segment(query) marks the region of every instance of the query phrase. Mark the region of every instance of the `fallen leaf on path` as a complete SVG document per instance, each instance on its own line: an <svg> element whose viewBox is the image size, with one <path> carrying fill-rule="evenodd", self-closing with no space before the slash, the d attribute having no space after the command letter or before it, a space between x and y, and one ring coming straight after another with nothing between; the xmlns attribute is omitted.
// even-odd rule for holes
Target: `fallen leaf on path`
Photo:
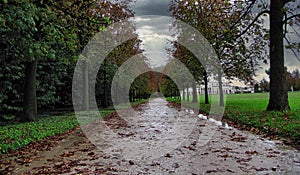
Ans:
<svg viewBox="0 0 300 175"><path fill-rule="evenodd" d="M206 173L212 173L219 172L217 170L207 170Z"/></svg>
<svg viewBox="0 0 300 175"><path fill-rule="evenodd" d="M246 151L245 154L252 155L256 154L257 156L258 152L256 151Z"/></svg>
<svg viewBox="0 0 300 175"><path fill-rule="evenodd" d="M233 173L234 173L236 172L230 169L226 169L226 171Z"/></svg>
<svg viewBox="0 0 300 175"><path fill-rule="evenodd" d="M254 167L251 168L254 169L257 171L264 171L269 170L267 168L259 167L260 168Z"/></svg>
<svg viewBox="0 0 300 175"><path fill-rule="evenodd" d="M180 167L178 163L175 163L171 166L174 168L179 168Z"/></svg>
<svg viewBox="0 0 300 175"><path fill-rule="evenodd" d="M230 139L231 141L240 142L246 142L247 138L242 136L235 136Z"/></svg>
<svg viewBox="0 0 300 175"><path fill-rule="evenodd" d="M248 158L239 158L236 162L240 163L243 162L248 162L252 160L252 158L250 157Z"/></svg>
<svg viewBox="0 0 300 175"><path fill-rule="evenodd" d="M170 158L172 157L168 152L165 156L165 157Z"/></svg>
<svg viewBox="0 0 300 175"><path fill-rule="evenodd" d="M193 151L197 150L192 146L182 146L185 148Z"/></svg>

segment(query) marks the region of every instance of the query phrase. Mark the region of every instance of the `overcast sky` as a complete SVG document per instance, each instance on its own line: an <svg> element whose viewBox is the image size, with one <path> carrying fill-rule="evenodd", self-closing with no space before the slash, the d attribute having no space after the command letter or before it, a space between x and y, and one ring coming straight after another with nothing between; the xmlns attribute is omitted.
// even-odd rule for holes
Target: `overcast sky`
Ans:
<svg viewBox="0 0 300 175"><path fill-rule="evenodd" d="M152 67L156 67L165 66L168 62L168 58L167 54L166 47L169 46L168 41L173 39L170 37L173 33L169 31L170 26L169 25L170 21L169 17L170 13L168 9L169 7L169 0L136 0L136 3L132 4L132 9L134 10L135 16L134 22L136 25L139 36L142 41L142 49L145 49L144 54L147 58L149 63Z"/></svg>
<svg viewBox="0 0 300 175"><path fill-rule="evenodd" d="M170 16L169 7L170 0L136 0L136 2L131 5L135 13L135 20L137 28L139 35L143 42L142 48L145 50L145 54L150 61L152 66L159 66L167 64L167 58L165 49L168 44L167 40L173 39L169 36L173 33L169 31L169 18L162 16ZM287 50L285 51L286 61L286 65L290 71L291 71L297 68L300 69L300 63L291 51ZM262 64L263 68L256 72L258 76L255 79L259 81L263 78L269 79L265 73L265 70L269 68L269 65ZM288 35L295 41L299 41L299 38L295 37L294 32ZM269 21L268 17L265 17L265 26L268 27L269 25ZM144 16L146 15L160 15L158 16ZM300 57L299 53L297 57Z"/></svg>
<svg viewBox="0 0 300 175"><path fill-rule="evenodd" d="M170 15L169 6L170 1L168 0L136 0L136 3L134 3L133 2L132 7L134 11L137 16L148 15L155 15L168 16Z"/></svg>

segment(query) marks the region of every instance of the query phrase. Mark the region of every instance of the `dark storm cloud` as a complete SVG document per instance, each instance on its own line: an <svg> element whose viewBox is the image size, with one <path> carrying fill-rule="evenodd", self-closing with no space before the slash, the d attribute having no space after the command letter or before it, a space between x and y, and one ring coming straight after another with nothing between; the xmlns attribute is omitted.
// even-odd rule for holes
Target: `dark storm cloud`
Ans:
<svg viewBox="0 0 300 175"><path fill-rule="evenodd" d="M166 16L170 16L169 5L170 1L168 0L137 0L135 1L137 2L132 4L132 8L137 16L148 15L157 15Z"/></svg>

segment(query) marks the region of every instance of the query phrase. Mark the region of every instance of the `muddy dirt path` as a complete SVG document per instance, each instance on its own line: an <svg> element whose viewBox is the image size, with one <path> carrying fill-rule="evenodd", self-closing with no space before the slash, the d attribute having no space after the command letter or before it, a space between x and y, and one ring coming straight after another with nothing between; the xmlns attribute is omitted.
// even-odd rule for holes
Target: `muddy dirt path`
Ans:
<svg viewBox="0 0 300 175"><path fill-rule="evenodd" d="M51 150L38 153L39 159L33 160L28 163L20 165L16 163L11 174L173 174L184 175L188 174L192 175L209 174L300 174L300 154L298 151L288 147L277 141L270 141L250 133L225 126L219 126L218 122L211 120L202 120L191 110L181 110L171 106L162 98L155 98L150 100L150 103L141 105L137 110L136 115L119 118L112 118L111 120L105 121L110 128L110 132L99 131L94 138L90 138L98 146L94 146L85 136L79 128L62 140ZM211 138L211 133L215 134Z"/></svg>

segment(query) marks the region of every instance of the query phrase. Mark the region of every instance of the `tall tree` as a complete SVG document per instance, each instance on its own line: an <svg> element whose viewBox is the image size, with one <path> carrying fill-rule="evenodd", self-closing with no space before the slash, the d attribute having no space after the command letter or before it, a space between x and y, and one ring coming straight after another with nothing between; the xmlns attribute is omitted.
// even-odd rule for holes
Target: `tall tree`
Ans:
<svg viewBox="0 0 300 175"><path fill-rule="evenodd" d="M35 121L37 118L37 107L36 84L36 73L38 60L54 59L57 53L56 51L58 43L61 43L64 33L56 29L63 27L56 22L61 20L48 8L39 2L27 0L22 0L20 1L8 1L2 4L3 11L1 19L3 20L0 25L3 30L1 30L1 37L10 53L8 56L17 59L19 63L26 62L25 67L25 82L23 103L24 114L21 118L22 121ZM74 40L71 36L69 40ZM68 41L63 41L67 43Z"/></svg>
<svg viewBox="0 0 300 175"><path fill-rule="evenodd" d="M249 47L246 47L249 38L242 38L240 37L236 38L235 35L240 32L241 28L236 26L232 28L232 21L235 21L240 18L242 11L241 7L243 2L239 1L230 2L228 1L215 0L211 1L205 0L172 0L171 6L170 8L174 17L183 21L197 29L211 43L217 54L225 74L225 78L230 79L237 78L246 82L252 81L252 79L255 74L254 70L260 59L263 59L263 54L258 50L267 44L257 42ZM222 82L222 77L220 73L213 75L207 70L201 75L216 76L220 86L220 106L224 105L223 99ZM257 34L254 34L251 38L254 40Z"/></svg>
<svg viewBox="0 0 300 175"><path fill-rule="evenodd" d="M193 102L197 102L197 99L196 82L200 82L203 79L208 77L203 77L201 76L205 73L202 72L205 72L204 68L196 57L189 51L178 43L177 42L173 42L174 47L176 48L173 53L173 56L177 59L181 61L187 67L189 71L193 76L194 80L191 82L186 82L184 83L189 83L192 85L193 93L192 91L193 97ZM182 81L187 81L185 80L184 80Z"/></svg>
<svg viewBox="0 0 300 175"><path fill-rule="evenodd" d="M113 3L109 1L96 1L90 0L86 1L72 0L55 2L47 3L52 6L55 11L63 16L69 23L69 28L77 31L78 41L77 53L80 54L85 46L96 33L101 31L105 29L111 22L117 22L122 19L132 16L132 13L127 6L127 2L121 2ZM82 71L82 83L83 81L82 104L83 110L89 109L90 96L89 89L89 77L88 73L90 65L89 66L89 61L84 58L79 60L82 64L81 63ZM103 101L102 105L107 107L108 105L107 81L103 81L104 88L104 92ZM105 80L107 75L105 68L102 75ZM104 67L108 67L105 64ZM103 38L105 40L107 39Z"/></svg>
<svg viewBox="0 0 300 175"><path fill-rule="evenodd" d="M294 43L290 42L287 36L288 32L288 25L297 32L293 26L299 26L300 12L299 14L300 6L299 1L293 0L277 0L263 1L253 0L251 1L246 1L245 3L251 4L246 7L247 9L244 14L251 13L251 9L255 8L262 8L261 12L257 13L255 17L251 18L252 22L246 26L245 30L238 35L238 37L242 36L250 30L253 26L259 20L262 15L269 14L270 20L270 32L266 34L269 36L270 47L269 51L270 59L270 95L267 110L272 110L281 111L290 109L288 101L288 97L286 85L284 62L284 38L288 45L286 48L290 48L298 59L300 61L296 54L295 50L299 50L299 43ZM239 20L245 20L242 15ZM233 27L236 23L233 23Z"/></svg>
<svg viewBox="0 0 300 175"><path fill-rule="evenodd" d="M35 121L37 118L37 110L36 79L38 62L42 62L47 59L55 59L67 62L74 61L74 59L81 51L84 46L96 31L100 31L103 23L103 16L110 16L112 20L118 21L121 17L127 17L123 14L129 14L128 10L123 10L123 4L98 1L81 1L77 0L59 1L17 0L19 1L11 0L13 1L4 1L0 3L2 12L0 16L1 36L1 43L7 51L7 55L18 60L17 62L26 62L25 75L24 97L23 101L24 105L24 114L21 119L24 121Z"/></svg>
<svg viewBox="0 0 300 175"><path fill-rule="evenodd" d="M212 26L214 30L210 32L200 30L203 34L214 46L219 56L226 75L235 76L248 80L254 75L255 66L257 65L257 60L262 60L267 63L267 57L262 58L264 48L269 37L270 47L270 76L271 82L269 104L266 110L289 110L287 91L285 84L284 68L283 39L285 38L290 48L299 49L299 44L290 42L286 36L288 25L299 25L299 2L294 0L285 0L263 1L254 0L240 1L218 1L220 0L208 1L204 0L198 1L187 0L181 1L172 0L173 4L171 8L175 17L186 20L189 24L195 23L195 19L202 19L202 23L206 20L200 17L195 17L195 14L202 14L199 16L204 16L204 14L208 14L206 19L210 21L208 26ZM266 14L270 14L270 33L264 30L261 24L261 16ZM206 7L216 7L205 13L206 4L212 4ZM253 13L253 9L263 9L258 13ZM221 14L232 14L226 17L226 15L222 17ZM213 35L216 40L209 38ZM193 14L194 18L187 18ZM246 43L251 46L245 47ZM188 6L188 8L179 8ZM207 26L204 29L209 30ZM202 24L198 22L196 24ZM233 40L227 40L231 38ZM212 16L208 15L215 14ZM198 27L194 24L193 26Z"/></svg>
<svg viewBox="0 0 300 175"><path fill-rule="evenodd" d="M277 110L281 111L290 109L288 102L288 95L286 85L285 73L284 64L284 51L283 38L284 32L283 28L284 8L286 1L282 0L272 0L270 7L270 96L268 105L266 110Z"/></svg>

